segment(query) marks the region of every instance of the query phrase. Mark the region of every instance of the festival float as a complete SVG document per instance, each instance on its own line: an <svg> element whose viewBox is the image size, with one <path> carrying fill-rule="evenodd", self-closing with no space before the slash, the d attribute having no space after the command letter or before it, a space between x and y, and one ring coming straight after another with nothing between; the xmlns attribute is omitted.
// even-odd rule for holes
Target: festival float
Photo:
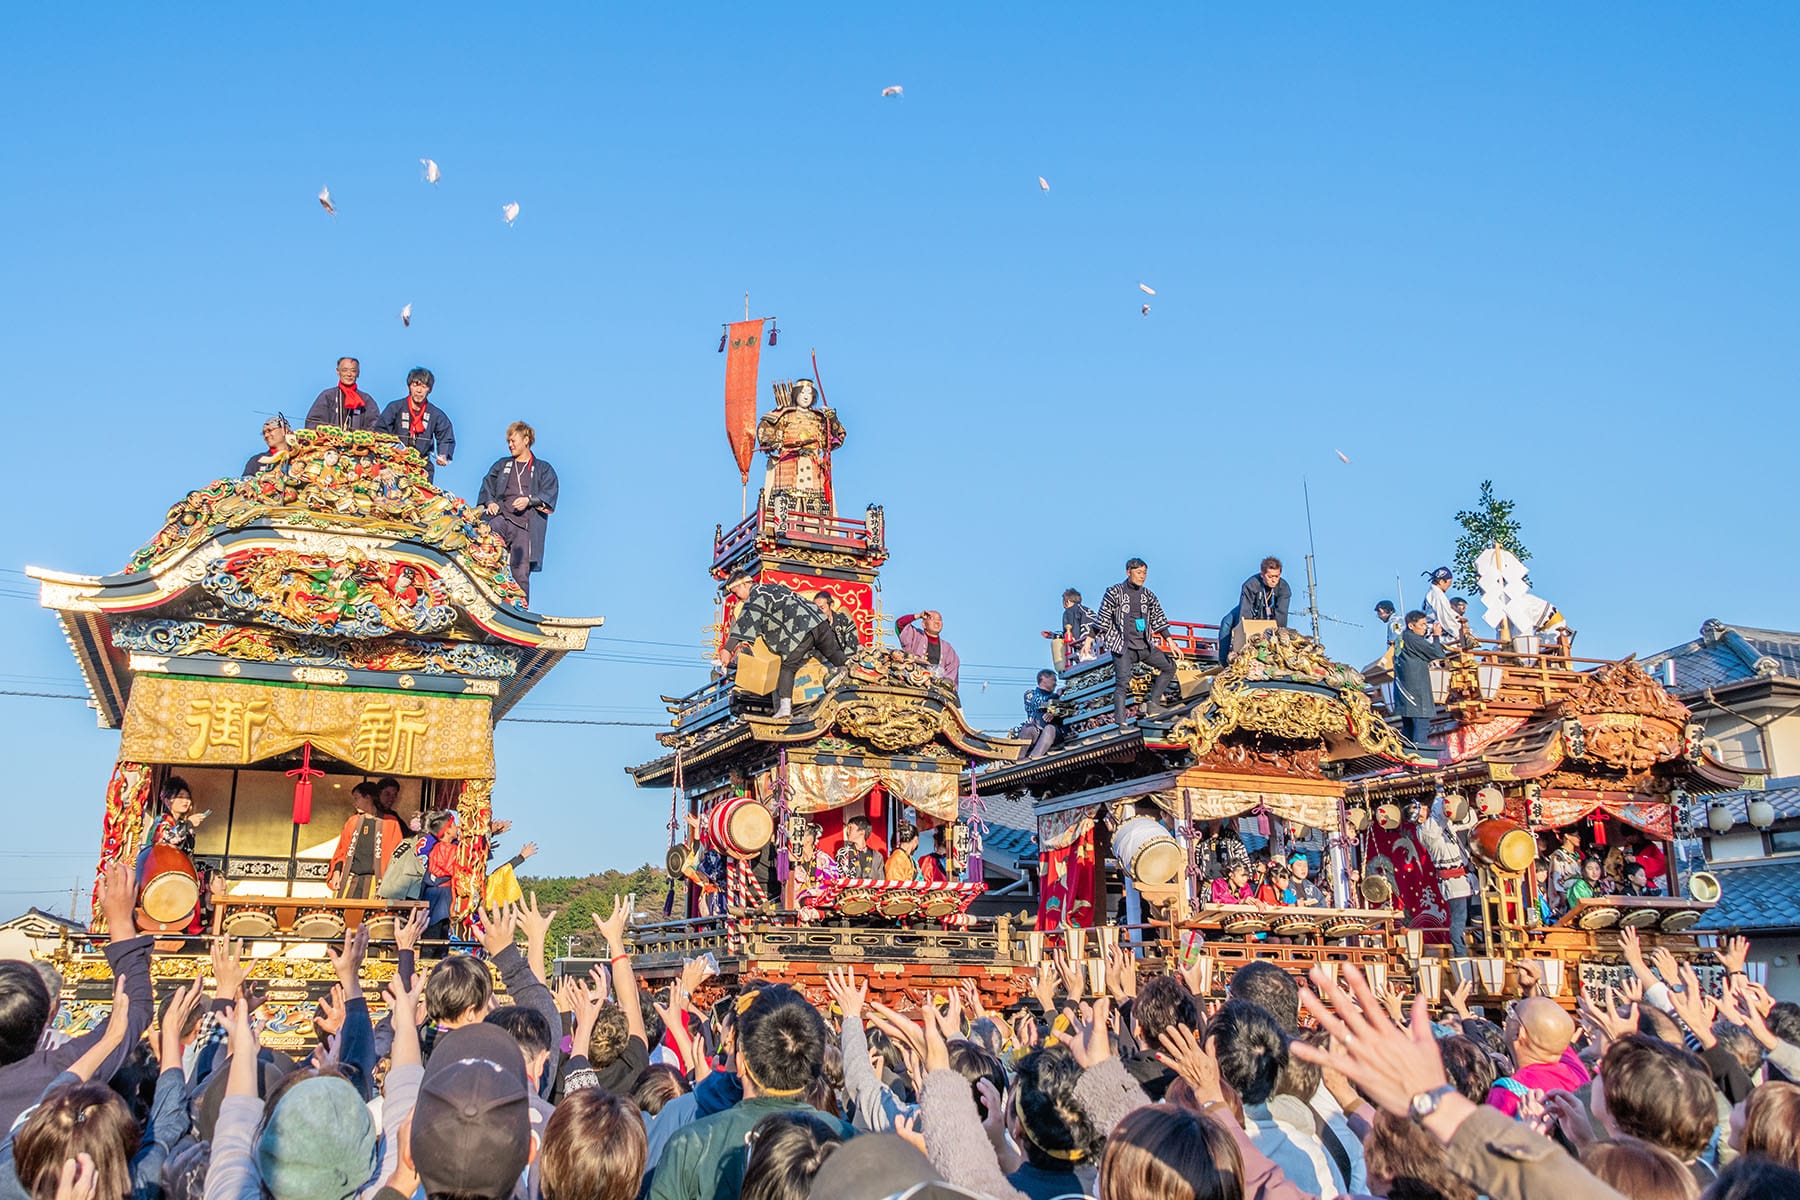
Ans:
<svg viewBox="0 0 1800 1200"><path fill-rule="evenodd" d="M89 577L33 568L44 606L55 612L87 685L100 728L120 730L119 756L107 786L98 860L139 864L138 927L159 937L156 980L177 981L209 973L206 939L215 933L245 939L257 957L250 976L268 988L270 1037L295 1046L311 1040L313 1004L335 978L323 950L348 929L369 928L371 995L393 973L393 930L421 901L335 898L327 874L357 784L389 776L399 784L398 816L454 810L461 842L452 883L452 916L461 926L483 896L495 784L493 725L568 653L581 650L601 618L558 618L531 612L509 569L506 548L471 505L429 481L419 454L387 435L320 427L290 433L287 453L252 476L218 480L182 499L119 574ZM102 955L73 945L62 963L76 1025L104 1010L111 987ZM159 818L158 799L174 776L186 781L193 801L192 851L146 841Z"/></svg>
<svg viewBox="0 0 1800 1200"><path fill-rule="evenodd" d="M1370 870L1391 878L1407 912L1416 986L1431 1000L1463 979L1472 983L1474 1001L1495 1004L1519 993L1520 968L1540 979L1543 991L1571 1009L1589 988L1604 994L1628 973L1621 949L1622 930L1637 930L1646 954L1660 946L1693 965L1713 991L1720 981L1709 938L1689 933L1720 897L1720 882L1702 867L1696 821L1704 825L1704 795L1761 786L1764 776L1725 764L1682 703L1632 658L1614 661L1572 657L1572 635L1544 636L1541 623L1548 606L1530 595L1523 568L1510 554L1490 549L1482 554L1483 599L1499 638L1454 651L1432 666L1433 693L1441 709L1431 728L1438 759L1431 766L1378 770L1354 781L1348 792ZM1470 956L1451 958L1443 934L1447 912L1433 863L1402 814L1412 805L1441 803L1450 822L1463 830L1477 882L1469 917ZM1605 859L1604 894L1586 897L1546 922L1536 867L1548 865L1539 837L1574 830ZM1614 894L1631 846L1655 847L1668 868L1662 897Z"/></svg>
<svg viewBox="0 0 1800 1200"><path fill-rule="evenodd" d="M1076 662L1072 647L1059 647L1062 684L1054 709L1065 730L1059 743L1039 758L976 768L972 784L983 792L1012 794L1030 803L1038 823L1040 906L1027 957L1036 960L1049 948L1091 962L1122 935L1162 956L1198 965L1204 992L1223 988L1231 972L1247 961L1266 960L1298 973L1318 964L1353 963L1383 980L1394 958L1402 914L1390 906L1392 889L1353 881L1358 862L1343 803L1347 775L1413 759L1371 706L1360 672L1330 659L1320 642L1284 627L1257 630L1220 665L1216 626L1172 621L1163 647L1174 658L1180 698L1163 715L1142 716L1154 674L1142 663L1133 677L1125 725L1115 722L1111 655ZM1278 826L1323 834L1323 885L1331 902L1312 906L1212 902L1198 853L1209 832L1248 830L1266 838Z"/></svg>
<svg viewBox="0 0 1800 1200"><path fill-rule="evenodd" d="M878 572L887 558L883 509L870 505L859 520L837 515L832 457L846 439L843 424L812 378L774 383L774 407L756 420L756 377L763 322L749 320L728 330L727 427L746 497L743 520L715 531L709 573L719 583L742 571L759 583L781 583L808 600L826 591L859 642L841 668L813 659L798 671L790 697L792 716L778 718L774 664L743 654L733 669L684 697L665 697L673 727L657 737L667 753L628 770L639 787L668 791L671 886L687 889L686 919L634 924L635 969L650 982L674 977L685 959L711 953L725 985L746 976L791 983L823 1001L825 973L835 965L866 967L873 994L896 1002L916 989L945 990L968 978L998 1004L1011 1003L1025 988L1012 923L971 916L968 906L984 892L979 797L962 798L958 781L972 764L1015 759L1024 744L971 729L954 689L919 658L883 644ZM884 859L900 821L914 824L944 860L944 878L897 882L845 874L834 867L848 821L858 816L870 822L869 848ZM717 650L724 645L739 600L722 591ZM747 487L753 455L759 449L766 458L764 485L751 499Z"/></svg>

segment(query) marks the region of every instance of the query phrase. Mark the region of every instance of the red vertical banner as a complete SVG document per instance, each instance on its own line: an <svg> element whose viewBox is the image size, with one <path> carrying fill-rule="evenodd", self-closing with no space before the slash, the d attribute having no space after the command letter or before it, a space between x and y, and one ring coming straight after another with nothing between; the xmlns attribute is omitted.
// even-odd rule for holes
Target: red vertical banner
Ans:
<svg viewBox="0 0 1800 1200"><path fill-rule="evenodd" d="M1388 873L1396 883L1398 903L1406 915L1404 923L1409 928L1426 930L1426 943L1448 944L1449 909L1439 889L1436 872L1429 855L1416 838L1414 827L1405 825L1391 832L1373 824L1364 835L1364 873Z"/></svg>
<svg viewBox="0 0 1800 1200"><path fill-rule="evenodd" d="M758 374L764 319L731 323L728 330L728 345L725 384L725 419L728 439L743 481L747 484L749 469L755 446L754 432L756 416Z"/></svg>
<svg viewBox="0 0 1800 1200"><path fill-rule="evenodd" d="M1096 853L1095 830L1089 829L1069 845L1043 852L1040 856L1040 905L1036 929L1047 932L1070 927L1094 927L1096 916L1094 898L1096 881L1095 862Z"/></svg>

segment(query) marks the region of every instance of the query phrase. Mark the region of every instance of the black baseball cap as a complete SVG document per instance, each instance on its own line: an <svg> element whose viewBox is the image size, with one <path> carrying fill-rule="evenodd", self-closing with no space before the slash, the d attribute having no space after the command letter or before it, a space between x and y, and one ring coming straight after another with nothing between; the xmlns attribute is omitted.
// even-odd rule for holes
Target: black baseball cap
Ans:
<svg viewBox="0 0 1800 1200"><path fill-rule="evenodd" d="M497 1026L479 1023L448 1031L437 1040L422 1077L412 1119L410 1145L412 1158L425 1192L500 1199L509 1196L531 1157L529 1089L523 1055L514 1036Z"/></svg>

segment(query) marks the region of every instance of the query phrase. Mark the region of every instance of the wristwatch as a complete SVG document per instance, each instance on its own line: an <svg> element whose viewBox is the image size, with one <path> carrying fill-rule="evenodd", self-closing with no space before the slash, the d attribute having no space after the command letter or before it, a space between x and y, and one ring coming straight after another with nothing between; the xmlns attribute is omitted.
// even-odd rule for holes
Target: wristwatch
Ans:
<svg viewBox="0 0 1800 1200"><path fill-rule="evenodd" d="M1415 1095L1409 1100L1409 1114L1414 1123L1420 1123L1436 1112L1442 1099L1457 1090L1454 1086L1446 1084Z"/></svg>

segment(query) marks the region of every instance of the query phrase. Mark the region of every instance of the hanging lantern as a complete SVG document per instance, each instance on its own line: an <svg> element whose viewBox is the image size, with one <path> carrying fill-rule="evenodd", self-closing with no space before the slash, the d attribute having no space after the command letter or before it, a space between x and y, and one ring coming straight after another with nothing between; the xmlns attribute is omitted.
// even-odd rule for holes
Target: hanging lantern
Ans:
<svg viewBox="0 0 1800 1200"><path fill-rule="evenodd" d="M1480 665L1477 669L1478 681L1481 698L1485 701L1492 701L1499 691L1505 670L1500 665Z"/></svg>
<svg viewBox="0 0 1800 1200"><path fill-rule="evenodd" d="M1449 669L1435 662L1428 667L1432 698L1436 704L1443 704L1448 694L1450 679Z"/></svg>
<svg viewBox="0 0 1800 1200"><path fill-rule="evenodd" d="M1708 826L1716 834L1724 834L1730 831L1735 822L1734 817L1727 805L1715 802L1708 807Z"/></svg>
<svg viewBox="0 0 1800 1200"><path fill-rule="evenodd" d="M1768 829L1775 823L1775 812L1772 804L1765 799L1758 799L1749 803L1747 815L1750 825L1759 831Z"/></svg>
<svg viewBox="0 0 1800 1200"><path fill-rule="evenodd" d="M1369 811L1365 805L1354 805L1347 808L1346 813L1346 823L1352 833L1359 834L1369 825Z"/></svg>
<svg viewBox="0 0 1800 1200"><path fill-rule="evenodd" d="M1476 810L1480 816L1491 819L1500 815L1504 809L1504 796L1500 788L1489 783L1476 792Z"/></svg>
<svg viewBox="0 0 1800 1200"><path fill-rule="evenodd" d="M1452 823L1461 823L1467 819L1469 813L1470 801L1467 793L1459 789L1449 792L1445 798L1445 814Z"/></svg>
<svg viewBox="0 0 1800 1200"><path fill-rule="evenodd" d="M1375 818L1382 829L1390 831L1397 829L1401 823L1401 811L1398 805L1389 802L1381 805L1376 809Z"/></svg>

